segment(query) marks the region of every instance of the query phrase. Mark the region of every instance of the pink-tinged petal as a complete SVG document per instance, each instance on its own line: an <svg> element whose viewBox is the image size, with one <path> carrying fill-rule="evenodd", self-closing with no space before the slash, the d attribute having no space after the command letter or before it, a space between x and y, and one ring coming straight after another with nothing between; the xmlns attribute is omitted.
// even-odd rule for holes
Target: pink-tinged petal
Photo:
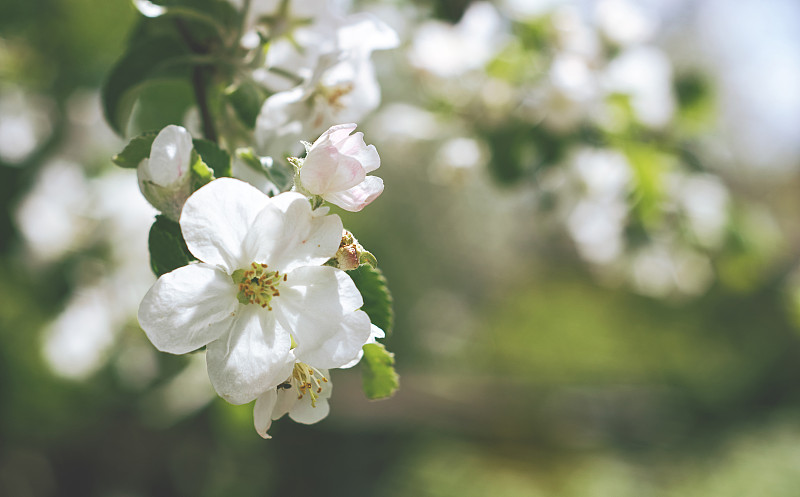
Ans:
<svg viewBox="0 0 800 497"><path fill-rule="evenodd" d="M258 434L265 439L269 439L272 437L267 433L272 423L272 412L277 400L277 391L274 389L269 389L257 398L255 403L253 416L254 418L254 426Z"/></svg>
<svg viewBox="0 0 800 497"><path fill-rule="evenodd" d="M333 143L338 143L346 139L358 126L354 123L346 123L332 126L322 134L318 140L314 144L321 143L326 140L326 139Z"/></svg>
<svg viewBox="0 0 800 497"><path fill-rule="evenodd" d="M321 383L322 392L317 393L318 397L313 406L310 395L306 394L303 398L296 401L289 412L289 416L293 421L304 424L313 424L318 422L325 418L328 414L330 409L328 401L332 393L332 384L328 371L323 370L322 372L329 381Z"/></svg>
<svg viewBox="0 0 800 497"><path fill-rule="evenodd" d="M139 308L138 319L145 333L157 349L175 354L182 354L195 350L224 335L233 323L233 314L239 306L236 296L237 291L230 277L221 270L206 264L192 264L162 275L146 294Z"/></svg>
<svg viewBox="0 0 800 497"><path fill-rule="evenodd" d="M219 395L232 404L242 404L250 402L268 390L273 389L290 375L296 358L291 350L291 341L289 333L276 322L274 313L253 305L242 306L229 334L207 345L207 359L208 373L212 384Z"/></svg>
<svg viewBox="0 0 800 497"><path fill-rule="evenodd" d="M289 192L276 196L262 211L253 223L253 228L244 243L246 253L251 261L268 264L271 269L286 272L301 266L314 266L322 264L335 255L340 243L343 229L341 219L336 215L322 216L315 216L307 199L299 194Z"/></svg>
<svg viewBox="0 0 800 497"><path fill-rule="evenodd" d="M330 144L323 146L315 146L310 149L304 161L299 174L302 185L309 192L316 195L322 195L328 192L334 192L348 189L362 182L366 174L361 164L355 159L341 154L335 145Z"/></svg>
<svg viewBox="0 0 800 497"><path fill-rule="evenodd" d="M348 136L336 145L341 154L351 156L357 154L359 150L367 147L363 137L364 136L362 132L357 132Z"/></svg>
<svg viewBox="0 0 800 497"><path fill-rule="evenodd" d="M384 186L382 178L374 176L367 176L361 184L342 192L330 193L323 195L323 199L344 209L351 212L358 212L373 201L383 192Z"/></svg>
<svg viewBox="0 0 800 497"><path fill-rule="evenodd" d="M190 252L203 262L222 267L230 274L235 270L249 265L252 260L245 260L242 247L253 220L269 201L269 197L245 182L230 178L220 178L209 183L192 194L186 202L180 220L181 229Z"/></svg>
<svg viewBox="0 0 800 497"><path fill-rule="evenodd" d="M352 361L369 338L371 325L366 314L355 310L363 306L363 299L351 278L343 271L326 266L298 268L287 275L287 281L280 285L281 295L273 300L273 308L279 322L291 332L297 344L295 355L302 361L319 368L330 368L339 367Z"/></svg>
<svg viewBox="0 0 800 497"><path fill-rule="evenodd" d="M369 173L379 168L380 166L380 158L374 145L368 145L358 150L356 154L352 157L359 162L364 169L365 173Z"/></svg>

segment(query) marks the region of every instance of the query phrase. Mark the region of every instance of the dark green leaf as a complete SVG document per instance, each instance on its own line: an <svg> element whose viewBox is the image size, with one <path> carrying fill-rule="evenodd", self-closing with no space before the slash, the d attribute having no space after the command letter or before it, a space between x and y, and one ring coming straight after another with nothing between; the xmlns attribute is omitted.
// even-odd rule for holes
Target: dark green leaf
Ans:
<svg viewBox="0 0 800 497"><path fill-rule="evenodd" d="M132 139L124 149L120 153L113 156L112 161L117 165L124 168L136 168L142 160L149 157L153 141L159 132L151 131L138 136Z"/></svg>
<svg viewBox="0 0 800 497"><path fill-rule="evenodd" d="M226 94L227 98L240 120L250 129L254 128L258 116L260 112L261 106L267 96L256 84L242 84L232 91Z"/></svg>
<svg viewBox="0 0 800 497"><path fill-rule="evenodd" d="M194 150L199 154L205 164L213 170L213 173L216 178L231 176L231 157L229 153L221 148L215 143L211 141L203 139L193 139Z"/></svg>
<svg viewBox="0 0 800 497"><path fill-rule="evenodd" d="M162 215L158 215L150 230L148 243L150 254L151 267L154 273L159 276L185 265L195 259L188 250L178 224Z"/></svg>
<svg viewBox="0 0 800 497"><path fill-rule="evenodd" d="M124 135L130 114L139 92L146 82L154 78L185 76L187 64L179 63L188 53L184 43L174 36L160 35L142 41L130 47L127 52L117 63L111 71L102 88L102 98L105 117L113 129L120 135Z"/></svg>
<svg viewBox="0 0 800 497"><path fill-rule="evenodd" d="M387 282L380 269L371 267L369 264L362 264L356 269L347 272L353 280L362 295L364 300L364 304L361 309L367 313L372 323L385 331L388 335L391 331L393 324L392 298L388 288Z"/></svg>
<svg viewBox="0 0 800 497"><path fill-rule="evenodd" d="M381 399L389 397L399 388L399 377L394 369L394 355L390 352L386 350L383 344L377 343L368 344L363 347L364 355L361 361L362 381L362 386L366 396L372 400Z"/></svg>
<svg viewBox="0 0 800 497"><path fill-rule="evenodd" d="M136 98L126 132L130 134L137 134L143 131L158 129L162 129L168 125L183 123L187 110L195 104L195 100L192 87L187 79L153 79L149 80L136 89Z"/></svg>

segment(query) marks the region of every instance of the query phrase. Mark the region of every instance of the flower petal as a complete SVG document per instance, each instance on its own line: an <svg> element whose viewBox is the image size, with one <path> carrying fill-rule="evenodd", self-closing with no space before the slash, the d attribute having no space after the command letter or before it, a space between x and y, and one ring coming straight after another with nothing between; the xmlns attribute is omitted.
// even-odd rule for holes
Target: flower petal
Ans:
<svg viewBox="0 0 800 497"><path fill-rule="evenodd" d="M332 384L328 371L322 370L328 381L321 384L322 390L313 406L311 402L311 397L307 394L301 399L297 401L289 411L289 417L296 422L304 424L313 424L322 420L328 415L330 409L328 401L332 393Z"/></svg>
<svg viewBox="0 0 800 497"><path fill-rule="evenodd" d="M346 123L332 126L321 135L315 142L315 144L328 140L333 143L337 143L347 139L347 138L358 126L354 123Z"/></svg>
<svg viewBox="0 0 800 497"><path fill-rule="evenodd" d="M363 304L363 300L354 283L344 271L325 266L321 267L304 267L296 269L287 275L287 281L281 284L281 295L273 300L273 308L278 320L292 333L298 346L293 350L298 359L320 369L339 367L352 361L369 338L371 327L368 316L361 311L355 311Z"/></svg>
<svg viewBox="0 0 800 497"><path fill-rule="evenodd" d="M363 168L365 173L369 173L379 168L380 166L380 157L374 145L365 145L361 137L361 147L356 150L351 156L359 162ZM357 133L357 135L361 135L361 133Z"/></svg>
<svg viewBox="0 0 800 497"><path fill-rule="evenodd" d="M269 201L269 197L245 182L230 178L220 178L199 189L191 195L184 206L180 221L181 229L190 252L203 262L223 267L230 275L236 269L248 266L253 261L243 259L242 245L254 219Z"/></svg>
<svg viewBox="0 0 800 497"><path fill-rule="evenodd" d="M139 307L138 318L142 328L157 349L175 354L187 353L209 343L224 334L234 322L231 315L239 305L236 296L236 289L230 277L222 271L212 266L200 263L182 267L161 276L144 297Z"/></svg>
<svg viewBox="0 0 800 497"><path fill-rule="evenodd" d="M302 361L320 368L341 368L358 359L363 347L367 342L369 336L370 322L368 315L364 312L359 310L342 316L338 322L332 323L324 323L331 329L335 328L335 333L324 339L309 343L304 347L295 350L295 356ZM317 334L322 337L327 330L319 329Z"/></svg>
<svg viewBox="0 0 800 497"><path fill-rule="evenodd" d="M366 145L362 132L358 132L344 138L337 146L340 152L345 155L356 159L367 173L371 172L379 168L380 164L380 158L374 145Z"/></svg>
<svg viewBox="0 0 800 497"><path fill-rule="evenodd" d="M314 216L307 198L297 193L289 192L277 196L263 209L253 223L253 227L244 243L244 250L250 261L268 264L270 268L286 272L301 266L315 266L323 263L335 255L341 241L342 229L341 219L337 215L321 216Z"/></svg>
<svg viewBox="0 0 800 497"><path fill-rule="evenodd" d="M322 145L315 144L309 151L300 170L299 176L303 187L311 193L317 195L349 189L363 181L366 173L359 161L352 157L342 154L335 145L326 140Z"/></svg>
<svg viewBox="0 0 800 497"><path fill-rule="evenodd" d="M154 139L149 157L149 163L143 165L145 170L141 173L146 175L148 179L159 186L167 186L175 182L185 174L189 172L191 154L193 147L191 136L185 128L174 125L169 125L162 129Z"/></svg>
<svg viewBox="0 0 800 497"><path fill-rule="evenodd" d="M376 338L385 338L385 332L380 328L372 324L371 327L370 337L365 344L376 343ZM358 364L363 357L363 346L357 356L353 360L348 363L341 366L340 369L345 369L350 368Z"/></svg>
<svg viewBox="0 0 800 497"><path fill-rule="evenodd" d="M255 403L253 416L254 418L254 425L257 432L262 438L267 439L273 438L267 432L272 423L272 412L277 400L277 391L274 389L269 389L257 398Z"/></svg>
<svg viewBox="0 0 800 497"><path fill-rule="evenodd" d="M293 386L288 389L278 389L277 396L277 401L271 414L273 420L277 420L290 411L298 401L298 393L293 384Z"/></svg>
<svg viewBox="0 0 800 497"><path fill-rule="evenodd" d="M382 178L374 176L367 176L363 182L356 186L345 191L326 194L322 196L325 200L351 212L358 212L377 198L383 192L384 186Z"/></svg>
<svg viewBox="0 0 800 497"><path fill-rule="evenodd" d="M220 396L232 404L242 404L250 402L269 389L273 389L291 374L294 361L289 333L276 322L274 313L252 305L240 307L241 311L229 334L207 345L207 361L209 377L213 386Z"/></svg>

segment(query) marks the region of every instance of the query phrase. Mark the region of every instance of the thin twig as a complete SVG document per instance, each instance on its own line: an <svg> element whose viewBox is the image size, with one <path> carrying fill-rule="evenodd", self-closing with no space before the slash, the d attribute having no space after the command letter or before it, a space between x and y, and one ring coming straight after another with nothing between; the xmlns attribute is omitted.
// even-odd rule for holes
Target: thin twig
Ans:
<svg viewBox="0 0 800 497"><path fill-rule="evenodd" d="M208 101L207 79L213 74L213 67L195 65L192 70L192 85L202 124L203 135L206 139L218 143L218 137L213 118ZM192 38L190 33L182 19L176 19L175 23L178 30L192 52L200 55L204 55L208 54L208 48L198 43Z"/></svg>

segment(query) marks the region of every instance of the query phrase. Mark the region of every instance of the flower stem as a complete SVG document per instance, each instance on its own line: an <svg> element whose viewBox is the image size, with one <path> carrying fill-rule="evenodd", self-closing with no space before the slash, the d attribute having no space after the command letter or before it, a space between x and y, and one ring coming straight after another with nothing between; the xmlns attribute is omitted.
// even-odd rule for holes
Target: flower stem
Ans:
<svg viewBox="0 0 800 497"><path fill-rule="evenodd" d="M214 69L213 66L195 65L192 69L192 75L191 80L195 98L200 114L203 132L203 136L208 140L217 143L218 137L208 100L208 94L207 81L213 73ZM182 19L176 19L175 23L178 31L192 52L201 55L206 55L208 52L208 48L196 42L192 37L185 23Z"/></svg>
<svg viewBox="0 0 800 497"><path fill-rule="evenodd" d="M217 143L218 137L211 112L208 103L208 92L206 86L206 79L208 72L208 68L197 66L193 68L192 77L192 84L201 119L204 137L208 140Z"/></svg>

